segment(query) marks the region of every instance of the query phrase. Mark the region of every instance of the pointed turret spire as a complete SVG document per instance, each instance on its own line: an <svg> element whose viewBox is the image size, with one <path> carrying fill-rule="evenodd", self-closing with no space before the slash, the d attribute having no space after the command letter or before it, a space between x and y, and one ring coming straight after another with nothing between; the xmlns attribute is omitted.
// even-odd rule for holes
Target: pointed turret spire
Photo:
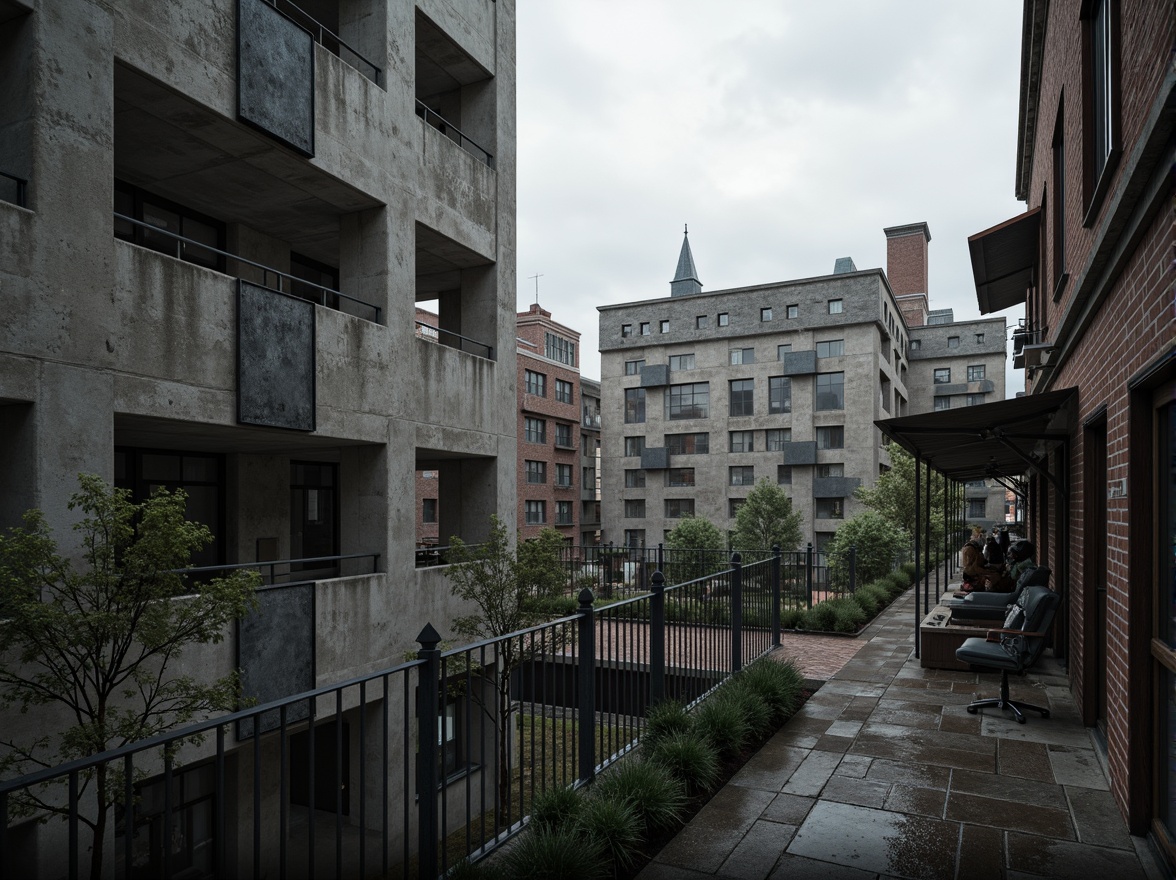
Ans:
<svg viewBox="0 0 1176 880"><path fill-rule="evenodd" d="M688 225L684 229L684 238L678 260L675 276L671 283L671 297L702 293L702 285L698 278L688 238Z"/></svg>

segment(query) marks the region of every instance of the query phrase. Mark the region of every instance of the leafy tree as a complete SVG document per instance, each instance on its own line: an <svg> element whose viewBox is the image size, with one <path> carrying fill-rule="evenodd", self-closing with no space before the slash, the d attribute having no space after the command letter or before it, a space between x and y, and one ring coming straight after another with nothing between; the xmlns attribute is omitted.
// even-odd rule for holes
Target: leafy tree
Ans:
<svg viewBox="0 0 1176 880"><path fill-rule="evenodd" d="M847 586L849 581L849 550L852 545L856 554L856 583L860 585L876 580L893 570L896 556L907 546L909 538L905 532L886 517L875 511L869 509L842 524L826 548L831 582L837 586Z"/></svg>
<svg viewBox="0 0 1176 880"><path fill-rule="evenodd" d="M707 519L698 517L686 517L680 521L665 539L666 557L664 574L668 585L694 580L729 567L729 555L725 549L726 540L722 531Z"/></svg>
<svg viewBox="0 0 1176 880"><path fill-rule="evenodd" d="M877 512L905 531L909 537L915 534L916 525L923 528L924 522L915 522L915 462L913 456L895 442L888 446L891 460L891 469L878 477L873 488L859 487L855 492L855 497L868 507ZM938 475L933 473L931 497L931 516L932 546L937 548L943 537L945 501L944 480ZM921 519L926 518L926 474L925 467L920 486L922 495L919 500Z"/></svg>
<svg viewBox="0 0 1176 880"><path fill-rule="evenodd" d="M791 499L779 486L765 478L758 481L737 513L733 546L744 553L769 551L777 544L785 552L794 550L800 543L802 538L800 513L792 509Z"/></svg>
<svg viewBox="0 0 1176 880"><path fill-rule="evenodd" d="M98 476L83 474L68 507L84 515L74 527L81 535L81 566L57 554L56 544L40 510L26 512L23 524L0 537L0 708L59 707L75 723L25 742L1 739L0 775L50 767L144 739L201 716L237 708L241 684L236 673L207 684L174 669L186 646L221 642L228 624L255 609L258 573L242 571L194 585L176 571L189 565L192 553L212 542L208 527L185 520L185 493L157 489L147 501L136 505L126 490L108 487ZM81 792L94 791L96 812L78 818L92 830L91 877L100 877L110 808L123 798L122 768L101 765L82 775ZM28 789L14 804L17 811L68 814L46 787Z"/></svg>
<svg viewBox="0 0 1176 880"><path fill-rule="evenodd" d="M474 605L476 613L457 618L451 623L455 633L470 642L496 638L542 623L544 616L533 601L540 595L550 595L559 577L559 591L567 578L560 561L563 539L555 530L545 529L537 541L520 542L512 548L506 528L497 515L492 515L489 537L480 544L469 545L456 536L451 539L450 565L446 570L452 594ZM487 706L472 693L473 700L498 726L499 806L507 804L511 781L510 745L513 741L511 722L516 706L511 698L510 683L512 672L543 648L551 650L553 635L541 646L519 637L494 642L496 671L479 670L480 679L491 685L496 697L495 706Z"/></svg>

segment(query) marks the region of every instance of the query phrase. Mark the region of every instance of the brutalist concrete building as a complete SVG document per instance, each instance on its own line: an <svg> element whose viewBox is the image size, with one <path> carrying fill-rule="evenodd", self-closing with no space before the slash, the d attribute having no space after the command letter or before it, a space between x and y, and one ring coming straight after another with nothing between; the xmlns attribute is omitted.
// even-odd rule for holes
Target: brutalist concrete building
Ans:
<svg viewBox="0 0 1176 880"><path fill-rule="evenodd" d="M935 338L938 327L909 328L898 295L920 293L926 302L926 223L888 229L888 261L903 285L896 290L882 269L858 270L850 257L837 260L832 275L703 293L687 237L683 243L669 297L599 307L602 386L602 540L633 545L656 546L683 516L705 517L723 529L733 529L736 511L757 481L766 478L786 488L802 518L804 539L821 548L841 523L861 510L853 490L872 483L891 463L874 420L934 408L935 392L919 383L910 344L915 332ZM981 362L993 375L972 392L988 398L1003 396L1003 320L985 322L985 340ZM963 374L965 360L979 356L979 350L950 354L944 341L944 358Z"/></svg>
<svg viewBox="0 0 1176 880"><path fill-rule="evenodd" d="M436 473L442 534L479 540L495 511L515 530L515 87L514 2L484 0L201 0L0 0L0 291L0 527L16 525L24 509L41 508L68 551L74 515L65 508L79 472L95 473L141 496L160 485L187 490L190 515L211 527L217 539L197 563L211 565L274 560L280 586L263 594L262 629L245 642L234 632L193 666L220 676L240 663L252 694L262 700L398 663L427 620L444 629L455 615L442 572L414 567L416 473ZM428 302L440 315L436 332L418 333L413 308Z"/></svg>

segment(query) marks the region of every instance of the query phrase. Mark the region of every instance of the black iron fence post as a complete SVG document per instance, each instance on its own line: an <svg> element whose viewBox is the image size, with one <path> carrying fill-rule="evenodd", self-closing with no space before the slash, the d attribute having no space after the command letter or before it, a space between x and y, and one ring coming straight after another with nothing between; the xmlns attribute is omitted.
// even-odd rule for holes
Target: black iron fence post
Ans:
<svg viewBox="0 0 1176 880"><path fill-rule="evenodd" d="M595 636L593 598L592 591L586 588L579 593L579 612L578 703L578 781L589 782L594 778L595 770L594 736L595 730Z"/></svg>
<svg viewBox="0 0 1176 880"><path fill-rule="evenodd" d="M732 673L740 672L742 665L742 576L741 554L736 552L731 555L732 570L731 575L731 597L732 665Z"/></svg>
<svg viewBox="0 0 1176 880"><path fill-rule="evenodd" d="M665 697L665 600L664 594L665 578L660 568L651 576L650 627L649 638L650 649L649 706L655 705Z"/></svg>
<svg viewBox="0 0 1176 880"><path fill-rule="evenodd" d="M772 637L772 647L781 647L781 549L779 545L773 545L772 549L773 553L771 572L772 608L771 615Z"/></svg>
<svg viewBox="0 0 1176 880"><path fill-rule="evenodd" d="M809 542L806 548L806 556L805 563L806 573L805 577L806 581L807 606L810 610L813 606L813 571L814 557L813 544Z"/></svg>
<svg viewBox="0 0 1176 880"><path fill-rule="evenodd" d="M665 573L664 572L664 543L659 542L657 550L657 571ZM663 575L663 584L664 582L664 574Z"/></svg>
<svg viewBox="0 0 1176 880"><path fill-rule="evenodd" d="M849 589L850 593L856 592L856 544L851 544L849 550Z"/></svg>
<svg viewBox="0 0 1176 880"><path fill-rule="evenodd" d="M428 622L416 639L421 646L417 657L426 662L420 669L418 696L418 742L417 771L419 876L434 877L438 875L437 854L437 806L439 783L438 733L440 676L440 636Z"/></svg>

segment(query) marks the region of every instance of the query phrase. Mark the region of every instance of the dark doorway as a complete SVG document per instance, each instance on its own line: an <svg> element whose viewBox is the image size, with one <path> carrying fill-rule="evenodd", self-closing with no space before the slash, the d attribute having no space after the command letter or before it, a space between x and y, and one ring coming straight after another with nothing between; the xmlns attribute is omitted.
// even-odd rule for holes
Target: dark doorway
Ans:
<svg viewBox="0 0 1176 880"><path fill-rule="evenodd" d="M350 747L349 724L343 721L340 733L337 721L332 720L314 727L314 740L313 769L310 751L310 737L307 730L290 736L290 804L306 806L310 805L310 778L313 771L314 809L334 813L341 806L342 815L349 815Z"/></svg>

